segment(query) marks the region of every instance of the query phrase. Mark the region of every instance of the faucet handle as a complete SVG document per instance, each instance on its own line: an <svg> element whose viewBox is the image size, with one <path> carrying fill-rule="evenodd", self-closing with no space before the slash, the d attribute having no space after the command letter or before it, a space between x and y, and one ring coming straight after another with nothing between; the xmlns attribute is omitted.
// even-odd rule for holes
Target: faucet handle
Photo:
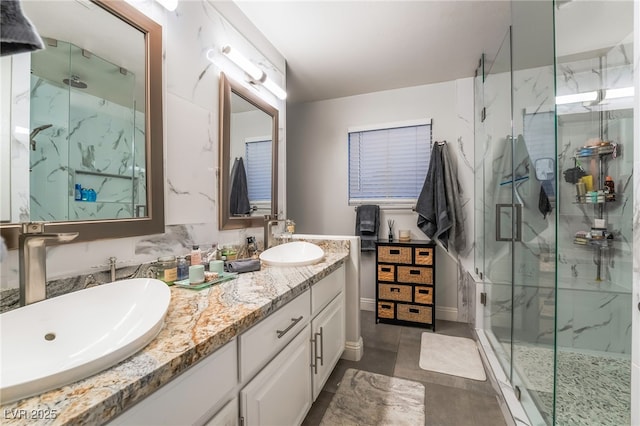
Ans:
<svg viewBox="0 0 640 426"><path fill-rule="evenodd" d="M44 222L25 222L21 224L22 226L22 233L25 234L40 234L44 233L45 229L44 228Z"/></svg>

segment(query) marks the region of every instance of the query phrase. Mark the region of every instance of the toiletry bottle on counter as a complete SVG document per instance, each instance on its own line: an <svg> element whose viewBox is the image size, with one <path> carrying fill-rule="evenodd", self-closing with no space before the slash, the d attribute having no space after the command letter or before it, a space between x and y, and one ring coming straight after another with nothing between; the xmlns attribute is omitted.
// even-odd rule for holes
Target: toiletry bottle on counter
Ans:
<svg viewBox="0 0 640 426"><path fill-rule="evenodd" d="M191 265L200 265L202 262L202 257L199 245L194 245L192 246L191 257Z"/></svg>
<svg viewBox="0 0 640 426"><path fill-rule="evenodd" d="M179 256L177 259L177 279L180 280L184 280L188 278L189 276L189 266L188 264L185 256Z"/></svg>
<svg viewBox="0 0 640 426"><path fill-rule="evenodd" d="M79 201L83 200L82 199L82 189L81 184L77 183L75 185L74 200Z"/></svg>

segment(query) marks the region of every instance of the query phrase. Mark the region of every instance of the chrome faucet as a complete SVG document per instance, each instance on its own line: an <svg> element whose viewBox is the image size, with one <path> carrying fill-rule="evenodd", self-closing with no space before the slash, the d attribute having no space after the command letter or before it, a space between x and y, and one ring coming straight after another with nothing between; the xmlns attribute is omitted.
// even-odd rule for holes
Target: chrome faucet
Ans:
<svg viewBox="0 0 640 426"><path fill-rule="evenodd" d="M20 307L46 299L46 252L45 245L49 242L61 243L70 241L77 237L79 233L44 233L44 223L38 223L32 222L22 224L22 230L18 240L19 246L18 251L19 259Z"/></svg>
<svg viewBox="0 0 640 426"><path fill-rule="evenodd" d="M274 225L285 222L285 220L278 219L277 216L274 217L270 215L264 215L264 251L271 247L273 242L273 238L272 229Z"/></svg>

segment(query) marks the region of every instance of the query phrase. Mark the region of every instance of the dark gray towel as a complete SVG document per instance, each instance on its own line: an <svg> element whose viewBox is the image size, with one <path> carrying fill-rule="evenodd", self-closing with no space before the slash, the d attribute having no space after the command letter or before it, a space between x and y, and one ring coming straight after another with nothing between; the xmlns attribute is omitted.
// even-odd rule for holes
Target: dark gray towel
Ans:
<svg viewBox="0 0 640 426"><path fill-rule="evenodd" d="M355 233L356 236L360 236L361 240L361 251L375 251L375 243L378 239L379 219L379 205L362 205L357 208L356 218Z"/></svg>
<svg viewBox="0 0 640 426"><path fill-rule="evenodd" d="M258 259L243 259L239 260L230 261L226 262L226 267L228 272L243 273L248 272L259 271L261 267L260 260Z"/></svg>
<svg viewBox="0 0 640 426"><path fill-rule="evenodd" d="M248 215L251 211L248 193L247 178L243 160L242 158L236 158L231 172L230 193L230 215L235 216Z"/></svg>
<svg viewBox="0 0 640 426"><path fill-rule="evenodd" d="M44 48L43 42L30 21L22 12L20 4L18 0L0 0L0 56L3 56L39 50Z"/></svg>
<svg viewBox="0 0 640 426"><path fill-rule="evenodd" d="M418 214L417 226L432 240L438 238L446 250L448 247L448 233L452 223L447 206L447 196L445 187L444 168L442 156L442 145L437 142L433 146L429 168L426 179L416 204L416 211Z"/></svg>

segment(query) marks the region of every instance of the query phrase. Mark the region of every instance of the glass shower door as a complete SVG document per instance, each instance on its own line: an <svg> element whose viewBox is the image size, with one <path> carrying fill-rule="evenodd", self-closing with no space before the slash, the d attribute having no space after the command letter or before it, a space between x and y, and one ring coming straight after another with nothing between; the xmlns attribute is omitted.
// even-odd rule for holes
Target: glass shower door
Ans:
<svg viewBox="0 0 640 426"><path fill-rule="evenodd" d="M513 243L513 296L512 360L513 368L511 382L532 424L552 424L554 408L554 341L556 292L555 287L557 231L556 225L557 165L555 126L554 52L553 45L553 2L512 2L512 25L513 131L514 139L513 150L514 178L517 183L513 186L515 207L519 213L516 233L519 237Z"/></svg>
<svg viewBox="0 0 640 426"><path fill-rule="evenodd" d="M484 262L483 271L486 295L486 307L484 311L484 325L487 336L507 375L511 375L512 300L512 256L511 233L513 216L512 211L512 181L511 128L511 34L509 29L505 36L499 50L494 58L488 57L484 68L490 70L486 74L483 86L484 108L482 115L484 156L483 194Z"/></svg>

